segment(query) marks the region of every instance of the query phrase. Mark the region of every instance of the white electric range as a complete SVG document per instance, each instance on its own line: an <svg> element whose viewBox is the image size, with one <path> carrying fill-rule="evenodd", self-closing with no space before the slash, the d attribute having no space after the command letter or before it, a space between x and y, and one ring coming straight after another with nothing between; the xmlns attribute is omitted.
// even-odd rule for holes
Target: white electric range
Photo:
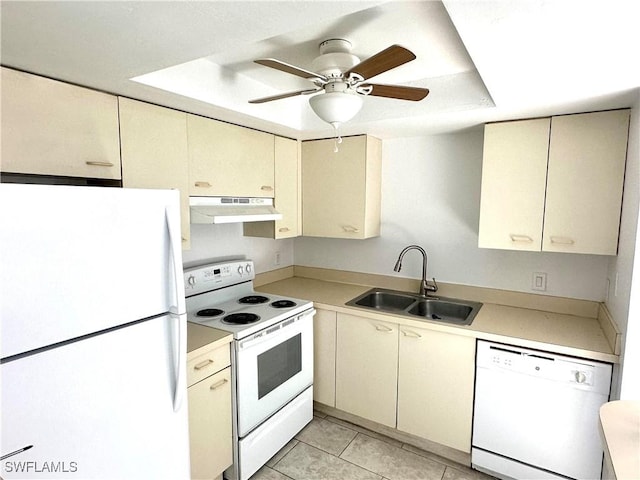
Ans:
<svg viewBox="0 0 640 480"><path fill-rule="evenodd" d="M246 480L261 467L311 420L313 415L312 385L313 381L313 316L315 312L311 301L255 292L253 288L254 264L249 259L210 264L185 270L187 321L230 332L234 337L232 344L232 372L234 463L223 475L231 480Z"/></svg>

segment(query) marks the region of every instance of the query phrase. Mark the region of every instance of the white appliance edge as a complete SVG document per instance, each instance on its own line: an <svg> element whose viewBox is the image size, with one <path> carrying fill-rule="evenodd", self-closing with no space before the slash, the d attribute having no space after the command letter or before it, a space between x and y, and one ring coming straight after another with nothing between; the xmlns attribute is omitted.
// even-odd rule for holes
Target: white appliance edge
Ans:
<svg viewBox="0 0 640 480"><path fill-rule="evenodd" d="M177 191L155 191L92 187L1 184L0 191L0 285L3 294L0 309L2 370L1 383L2 407L0 451L3 457L0 474L4 478L50 478L189 479L189 458L186 389L186 320L179 227L179 200Z"/></svg>

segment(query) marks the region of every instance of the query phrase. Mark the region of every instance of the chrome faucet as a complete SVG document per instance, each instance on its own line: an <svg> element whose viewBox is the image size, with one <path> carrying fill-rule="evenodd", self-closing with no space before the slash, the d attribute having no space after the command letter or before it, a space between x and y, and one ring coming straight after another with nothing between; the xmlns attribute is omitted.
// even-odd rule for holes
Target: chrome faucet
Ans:
<svg viewBox="0 0 640 480"><path fill-rule="evenodd" d="M423 262L422 275L419 292L420 296L428 296L428 292L436 292L438 289L438 287L434 277L433 280L433 285L429 284L426 277L427 273L427 254L425 250L421 247L417 245L410 245L402 250L394 267L394 272L400 272L402 265L402 260L404 256L408 251L413 249L417 250L422 254L423 258Z"/></svg>

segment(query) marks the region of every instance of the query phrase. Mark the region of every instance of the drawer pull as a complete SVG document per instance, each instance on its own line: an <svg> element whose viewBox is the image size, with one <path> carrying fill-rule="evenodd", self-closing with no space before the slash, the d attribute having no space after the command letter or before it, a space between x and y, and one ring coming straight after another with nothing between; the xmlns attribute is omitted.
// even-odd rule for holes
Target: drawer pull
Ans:
<svg viewBox="0 0 640 480"><path fill-rule="evenodd" d="M195 184L196 187L210 188L211 186L212 185L208 182L200 181L196 181Z"/></svg>
<svg viewBox="0 0 640 480"><path fill-rule="evenodd" d="M291 230L287 227L281 227L283 228L279 228L279 232L288 232Z"/></svg>
<svg viewBox="0 0 640 480"><path fill-rule="evenodd" d="M401 331L405 337L414 338L421 338L423 337L419 334L415 332L402 330Z"/></svg>
<svg viewBox="0 0 640 480"><path fill-rule="evenodd" d="M228 382L228 379L225 378L220 381L215 383L210 386L210 390L214 390L224 385Z"/></svg>
<svg viewBox="0 0 640 480"><path fill-rule="evenodd" d="M550 236L550 240L552 244L568 245L572 245L576 242L573 239L566 237Z"/></svg>
<svg viewBox="0 0 640 480"><path fill-rule="evenodd" d="M261 190L266 191L273 191L273 187L268 185L263 185L262 187L261 185Z"/></svg>
<svg viewBox="0 0 640 480"><path fill-rule="evenodd" d="M214 360L210 359L208 359L195 365L194 368L196 370L200 370L208 366L213 363L214 363Z"/></svg>
<svg viewBox="0 0 640 480"><path fill-rule="evenodd" d="M511 241L513 242L528 243L532 243L533 239L529 236L526 235L510 234Z"/></svg>
<svg viewBox="0 0 640 480"><path fill-rule="evenodd" d="M86 161L85 163L88 165L93 166L97 166L112 167L115 165L114 164L110 162L94 161Z"/></svg>
<svg viewBox="0 0 640 480"><path fill-rule="evenodd" d="M356 227L349 225L346 225L342 226L342 228L345 232L350 233L358 233L359 231L360 230Z"/></svg>
<svg viewBox="0 0 640 480"><path fill-rule="evenodd" d="M375 325L376 330L382 332L389 333L393 332L393 329L385 326L383 325Z"/></svg>

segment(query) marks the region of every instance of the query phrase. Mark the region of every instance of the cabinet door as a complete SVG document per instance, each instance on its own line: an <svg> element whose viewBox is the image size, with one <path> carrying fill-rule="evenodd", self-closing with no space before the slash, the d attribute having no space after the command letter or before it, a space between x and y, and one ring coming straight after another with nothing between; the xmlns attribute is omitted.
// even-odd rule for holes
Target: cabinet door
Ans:
<svg viewBox="0 0 640 480"><path fill-rule="evenodd" d="M396 424L397 376L398 356L398 325L351 315L338 313L337 318L336 375L336 408L390 427L395 428Z"/></svg>
<svg viewBox="0 0 640 480"><path fill-rule="evenodd" d="M186 113L120 97L119 100L122 167L122 178L123 186L128 188L179 189L180 193L181 211L182 242L183 249L189 248L190 229L189 214L189 188Z"/></svg>
<svg viewBox="0 0 640 480"><path fill-rule="evenodd" d="M314 378L313 393L314 401L333 407L335 407L336 352L336 322L337 314L333 311L321 309L316 309L316 314L314 317Z"/></svg>
<svg viewBox="0 0 640 480"><path fill-rule="evenodd" d="M335 140L329 139L303 142L302 152L303 236L339 238L367 238L379 235L380 213L381 151L381 142L373 137L358 136L344 138L338 152L334 152Z"/></svg>
<svg viewBox="0 0 640 480"><path fill-rule="evenodd" d="M540 251L541 247L545 198L550 118L498 123L486 125L484 138L479 233L478 247L534 251Z"/></svg>
<svg viewBox="0 0 640 480"><path fill-rule="evenodd" d="M106 179L120 179L120 149L118 133L118 112L117 97L110 95L2 67L1 83L2 125L2 171L6 172Z"/></svg>
<svg viewBox="0 0 640 480"><path fill-rule="evenodd" d="M469 453L471 445L473 398L475 367L475 339L436 331L400 326L398 389L398 429L403 431L455 449Z"/></svg>
<svg viewBox="0 0 640 480"><path fill-rule="evenodd" d="M281 221L244 222L244 235L279 239L296 237L300 235L301 225L301 188L300 141L279 137L275 137L275 190L274 205L277 211L284 216Z"/></svg>
<svg viewBox="0 0 640 480"><path fill-rule="evenodd" d="M274 197L274 135L194 115L187 115L190 180L190 195L203 196Z"/></svg>
<svg viewBox="0 0 640 480"><path fill-rule="evenodd" d="M217 373L188 388L189 418L191 469L191 479L213 479L217 477L232 464L231 384L230 367Z"/></svg>
<svg viewBox="0 0 640 480"><path fill-rule="evenodd" d="M625 166L629 116L629 110L620 110L585 114L552 117L543 244L543 251L612 255L617 254L617 249Z"/></svg>

